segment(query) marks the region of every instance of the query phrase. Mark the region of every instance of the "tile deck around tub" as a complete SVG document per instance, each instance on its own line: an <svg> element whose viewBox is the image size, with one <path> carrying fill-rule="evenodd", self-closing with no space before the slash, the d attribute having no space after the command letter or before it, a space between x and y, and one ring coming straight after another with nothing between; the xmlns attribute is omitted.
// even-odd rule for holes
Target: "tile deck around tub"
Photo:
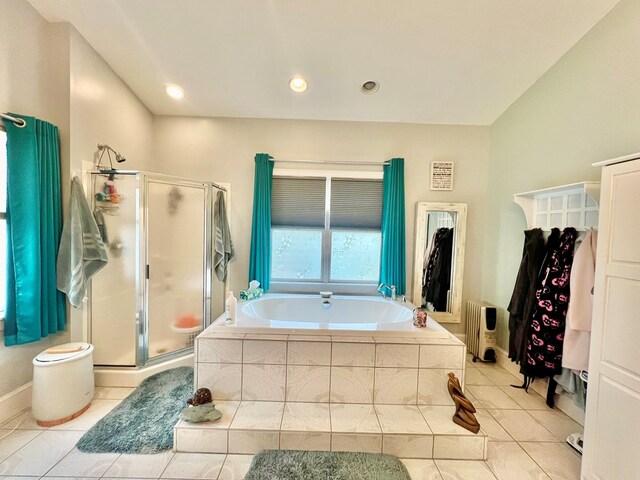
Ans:
<svg viewBox="0 0 640 480"><path fill-rule="evenodd" d="M487 448L487 436L483 430L474 434L454 424L451 419L454 412L454 406L425 407L394 405L263 402L219 402L216 407L223 412L223 417L217 422L196 424L179 421L174 430L174 448L175 452L231 454L252 454L264 449L290 449L340 451L360 451L374 453L389 453L403 458L467 460L482 460L486 458Z"/></svg>
<svg viewBox="0 0 640 480"><path fill-rule="evenodd" d="M477 436L452 423L454 406L447 389L448 373L453 371L464 385L465 345L454 337L442 338L369 334L360 335L258 334L221 335L207 330L196 339L196 388L209 388L224 417L219 422L200 424L178 423L175 428L174 447L176 451L189 453L252 454L264 449L292 448L310 450L353 451L388 453L404 458L428 459L483 460L486 455L487 435L481 431Z"/></svg>
<svg viewBox="0 0 640 480"><path fill-rule="evenodd" d="M396 337L384 336L274 335L240 334L236 337L209 332L196 338L195 366L196 386L210 388L216 401L273 401L329 403L431 405L453 405L447 390L448 372L454 372L465 385L465 345L454 337L445 338Z"/></svg>

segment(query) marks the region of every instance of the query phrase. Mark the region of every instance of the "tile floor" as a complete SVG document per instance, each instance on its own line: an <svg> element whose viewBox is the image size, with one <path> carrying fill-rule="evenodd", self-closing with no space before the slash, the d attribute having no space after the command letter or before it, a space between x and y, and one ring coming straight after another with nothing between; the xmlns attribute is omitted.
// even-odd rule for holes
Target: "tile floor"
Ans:
<svg viewBox="0 0 640 480"><path fill-rule="evenodd" d="M550 410L545 404L543 398L531 390L529 395L508 385L520 381L500 366L493 364L475 364L467 362L467 393L478 409L478 417L483 429L489 436L488 461L438 460L403 460L413 480L515 480L538 479L568 480L579 479L580 457L563 442L567 435L583 429L559 410ZM194 479L241 480L249 467L252 455L196 454L167 452L155 455L84 454L74 448L75 443L88 428L121 401L133 389L119 388L98 388L91 408L76 420L54 428L44 429L37 426L27 411L0 427L0 479L130 479Z"/></svg>

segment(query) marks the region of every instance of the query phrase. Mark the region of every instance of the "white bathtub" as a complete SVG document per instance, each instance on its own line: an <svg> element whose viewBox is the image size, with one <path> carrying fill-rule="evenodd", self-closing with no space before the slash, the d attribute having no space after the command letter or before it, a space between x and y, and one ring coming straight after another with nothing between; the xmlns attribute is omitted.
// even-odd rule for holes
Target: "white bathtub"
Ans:
<svg viewBox="0 0 640 480"><path fill-rule="evenodd" d="M391 300L373 296L334 296L327 300L317 295L267 294L263 298L246 302L242 301L238 302L238 316L236 324L232 326L225 326L223 314L203 333L224 329L228 332L249 333L267 333L296 334L302 330L304 334L349 334L361 334L365 332L404 336L408 334L441 338L450 338L449 332L429 317L426 328L418 328L413 325L413 304L406 302L395 302ZM264 329L274 329L268 333Z"/></svg>

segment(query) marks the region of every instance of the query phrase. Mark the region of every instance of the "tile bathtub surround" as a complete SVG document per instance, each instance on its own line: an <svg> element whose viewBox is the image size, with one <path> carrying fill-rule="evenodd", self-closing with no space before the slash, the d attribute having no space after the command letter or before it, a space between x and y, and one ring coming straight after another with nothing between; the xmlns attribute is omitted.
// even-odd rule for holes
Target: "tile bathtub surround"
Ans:
<svg viewBox="0 0 640 480"><path fill-rule="evenodd" d="M485 480L556 479L579 480L580 457L563 442L567 434L582 431L582 427L557 409L531 410L520 408L519 412L527 412L558 439L552 442L528 441L515 442L497 420L486 409L478 408L478 417L483 431L489 435L488 461L412 459L401 454L410 451L412 437L385 433L385 418L405 418L404 407L399 407L403 413L393 412L389 415L381 410L395 406L377 405L375 407L382 433L336 432L334 450L362 444L364 450L385 451L397 444L409 447L398 452L413 480ZM8 480L13 479L61 478L99 478L86 475L76 476L71 474L83 471L94 476L105 468L105 459L73 450L73 444L82 431L61 431L38 428L28 411L0 426L0 475ZM193 453L166 453L158 455L127 455L102 477L106 480L120 478L143 478L148 479L169 478L225 480L241 480L247 474L253 454ZM324 432L301 432L280 430L279 447L330 450L332 435ZM210 431L223 433L225 441L228 427L240 402L217 402L216 406L223 412L223 419L209 425ZM19 459L26 459L30 467L52 466L45 472L35 469L26 474L8 473L23 462ZM201 446L208 446L207 437L198 437L195 443ZM482 365L483 372L487 369L503 370L499 365ZM73 435L74 440L64 445L63 433ZM451 452L451 446L439 444L438 451ZM237 430L233 440L241 440L245 431ZM44 434L56 436L41 442L35 442ZM261 439L275 441L275 435L271 434ZM216 472L223 457L224 462L218 476ZM97 387L96 398L105 398ZM392 436L399 437L395 442L387 443ZM242 441L233 445L244 448ZM331 412L332 406L323 404ZM11 433L20 420L20 426ZM79 470L66 470L67 466ZM146 476L134 477L134 473ZM190 423L189 428L197 426Z"/></svg>
<svg viewBox="0 0 640 480"><path fill-rule="evenodd" d="M287 364L292 365L319 365L326 366L331 365L331 342L308 342L288 341Z"/></svg>
<svg viewBox="0 0 640 480"><path fill-rule="evenodd" d="M286 364L286 348L287 342L280 341L244 340L243 345L242 363L261 364L273 364L282 365Z"/></svg>
<svg viewBox="0 0 640 480"><path fill-rule="evenodd" d="M215 338L212 332L196 339L197 386L211 388L215 400L246 400L267 401L396 404L452 404L446 389L448 371L453 370L463 381L464 345L456 339L423 339L410 337L330 336L261 334L247 334L242 338Z"/></svg>
<svg viewBox="0 0 640 480"><path fill-rule="evenodd" d="M373 403L374 393L374 369L366 367L339 367L335 366L331 368L330 402L335 403Z"/></svg>
<svg viewBox="0 0 640 480"><path fill-rule="evenodd" d="M285 396L286 366L278 365L242 364L242 399L247 400L276 401L285 401Z"/></svg>

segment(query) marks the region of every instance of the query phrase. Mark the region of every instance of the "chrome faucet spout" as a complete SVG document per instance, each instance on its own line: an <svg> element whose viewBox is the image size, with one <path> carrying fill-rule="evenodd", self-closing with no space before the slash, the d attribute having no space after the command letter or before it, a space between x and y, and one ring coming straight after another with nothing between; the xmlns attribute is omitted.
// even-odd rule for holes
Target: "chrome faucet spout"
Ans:
<svg viewBox="0 0 640 480"><path fill-rule="evenodd" d="M392 291L391 292L391 300L395 301L397 300L396 287L395 285L389 285L385 283L381 283L378 287L377 291L383 294L383 298L386 298L386 295L383 289L387 288Z"/></svg>

